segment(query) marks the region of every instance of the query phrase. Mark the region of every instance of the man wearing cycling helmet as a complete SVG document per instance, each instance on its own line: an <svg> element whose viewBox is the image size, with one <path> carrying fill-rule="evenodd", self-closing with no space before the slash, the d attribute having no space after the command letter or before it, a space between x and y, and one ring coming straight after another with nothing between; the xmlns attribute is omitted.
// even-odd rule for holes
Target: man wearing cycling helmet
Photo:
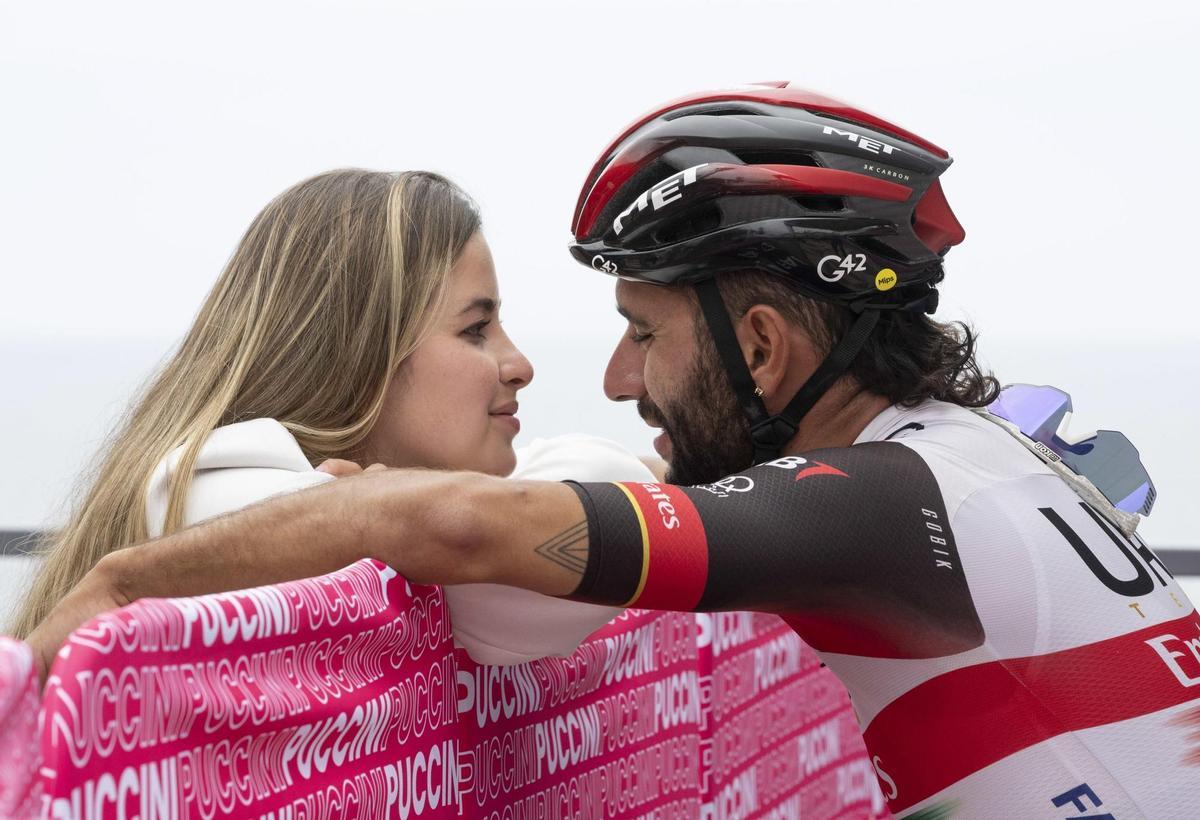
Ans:
<svg viewBox="0 0 1200 820"><path fill-rule="evenodd" d="M40 639L52 648L69 620L126 597L192 594L327 572L365 556L378 556L418 583L500 582L581 600L664 609L754 609L781 614L848 687L884 794L894 814L907 817L1186 817L1200 812L1200 621L1190 600L1133 529L1154 502L1154 490L1127 441L1117 434L1071 437L1069 397L1052 389L1017 385L1004 391L976 366L971 332L932 321L945 252L964 237L938 182L951 159L933 143L843 103L778 83L688 96L641 118L609 147L589 175L576 208L572 254L587 266L617 277L617 305L630 324L604 375L609 398L636 401L644 419L664 429L655 446L670 464L667 483L562 484L502 481L474 475L385 470L341 481L106 558Z"/></svg>

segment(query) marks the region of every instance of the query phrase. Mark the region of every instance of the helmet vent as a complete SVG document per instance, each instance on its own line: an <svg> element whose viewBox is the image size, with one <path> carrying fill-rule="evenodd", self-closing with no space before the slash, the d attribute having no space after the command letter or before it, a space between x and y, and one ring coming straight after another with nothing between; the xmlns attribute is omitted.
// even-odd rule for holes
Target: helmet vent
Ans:
<svg viewBox="0 0 1200 820"><path fill-rule="evenodd" d="M745 165L758 165L762 164L787 165L814 167L822 167L811 152L799 150L757 149L738 149L733 152Z"/></svg>
<svg viewBox="0 0 1200 820"><path fill-rule="evenodd" d="M905 254L885 241L875 237L861 236L855 238L855 242L864 250L879 258L899 263L905 263Z"/></svg>
<svg viewBox="0 0 1200 820"><path fill-rule="evenodd" d="M836 212L846 210L845 202L842 197L825 195L801 195L790 197L796 204L808 211L829 212Z"/></svg>
<svg viewBox="0 0 1200 820"><path fill-rule="evenodd" d="M656 229L651 239L650 245L667 245L693 238L717 229L722 225L722 214L719 208L709 202L690 212L685 216L669 221Z"/></svg>
<svg viewBox="0 0 1200 820"><path fill-rule="evenodd" d="M725 105L727 106L705 107L700 108L692 107L683 108L671 112L663 116L662 120L671 121L686 116L730 116L739 115L760 116L762 111L749 106L741 105Z"/></svg>

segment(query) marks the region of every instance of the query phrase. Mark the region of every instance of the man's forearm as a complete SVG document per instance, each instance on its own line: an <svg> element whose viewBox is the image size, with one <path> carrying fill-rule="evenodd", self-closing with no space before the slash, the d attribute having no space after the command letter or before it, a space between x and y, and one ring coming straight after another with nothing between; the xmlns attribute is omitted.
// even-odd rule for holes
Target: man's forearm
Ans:
<svg viewBox="0 0 1200 820"><path fill-rule="evenodd" d="M247 509L108 556L99 569L120 599L189 596L274 583L325 574L367 557L381 559L415 582L447 584L475 582L510 583L550 594L568 595L578 582L578 571L547 558L545 544L582 522L582 511L570 490L558 484L515 482L475 474L393 470L346 478L298 493L267 500Z"/></svg>
<svg viewBox="0 0 1200 820"><path fill-rule="evenodd" d="M557 483L512 481L475 474L409 470L392 470L364 474L274 499L145 544L120 550L105 557L30 636L42 679L67 635L95 615L144 597L185 597L271 584L330 573L365 557L380 559L414 582L433 584L488 582L509 584L552 595L568 595L577 588L587 562L587 528L582 506L571 489Z"/></svg>
<svg viewBox="0 0 1200 820"><path fill-rule="evenodd" d="M283 582L332 572L367 556L386 560L386 556L368 551L365 537L382 522L372 521L370 498L376 496L383 472L338 480L311 489L266 500L255 505L144 544L110 554L98 568L122 598L189 596ZM418 508L429 486L417 485L387 506L403 520L406 506ZM388 522L393 530L402 533L406 521Z"/></svg>

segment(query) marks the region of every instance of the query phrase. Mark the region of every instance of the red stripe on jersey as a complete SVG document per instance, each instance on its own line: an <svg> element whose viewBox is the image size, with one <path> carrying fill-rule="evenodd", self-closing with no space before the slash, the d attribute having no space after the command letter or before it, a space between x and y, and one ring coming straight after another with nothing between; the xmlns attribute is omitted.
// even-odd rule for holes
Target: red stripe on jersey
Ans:
<svg viewBox="0 0 1200 820"><path fill-rule="evenodd" d="M1001 660L950 671L915 687L886 706L868 726L863 736L877 766L895 785L880 777L890 810L897 814L996 761L1058 735L1121 721L1200 699L1200 619L1195 611L1183 618L1083 646L1037 656Z"/></svg>
<svg viewBox="0 0 1200 820"><path fill-rule="evenodd" d="M706 533L698 512L691 500L676 486L644 482L621 482L622 486L640 510L645 528L645 566L638 592L628 605L656 609L692 610L699 602L706 587L708 571L708 549Z"/></svg>

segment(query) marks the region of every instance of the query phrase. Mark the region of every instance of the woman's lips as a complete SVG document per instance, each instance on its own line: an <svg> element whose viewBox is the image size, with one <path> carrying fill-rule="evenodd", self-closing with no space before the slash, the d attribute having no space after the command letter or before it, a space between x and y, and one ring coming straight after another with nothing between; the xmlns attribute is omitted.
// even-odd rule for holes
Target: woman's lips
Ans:
<svg viewBox="0 0 1200 820"><path fill-rule="evenodd" d="M520 422L515 413L490 413L491 417L502 424L511 427L515 433L520 431Z"/></svg>
<svg viewBox="0 0 1200 820"><path fill-rule="evenodd" d="M666 431L662 431L653 441L653 447L658 454L666 461L670 462L671 446L671 442L669 436Z"/></svg>

